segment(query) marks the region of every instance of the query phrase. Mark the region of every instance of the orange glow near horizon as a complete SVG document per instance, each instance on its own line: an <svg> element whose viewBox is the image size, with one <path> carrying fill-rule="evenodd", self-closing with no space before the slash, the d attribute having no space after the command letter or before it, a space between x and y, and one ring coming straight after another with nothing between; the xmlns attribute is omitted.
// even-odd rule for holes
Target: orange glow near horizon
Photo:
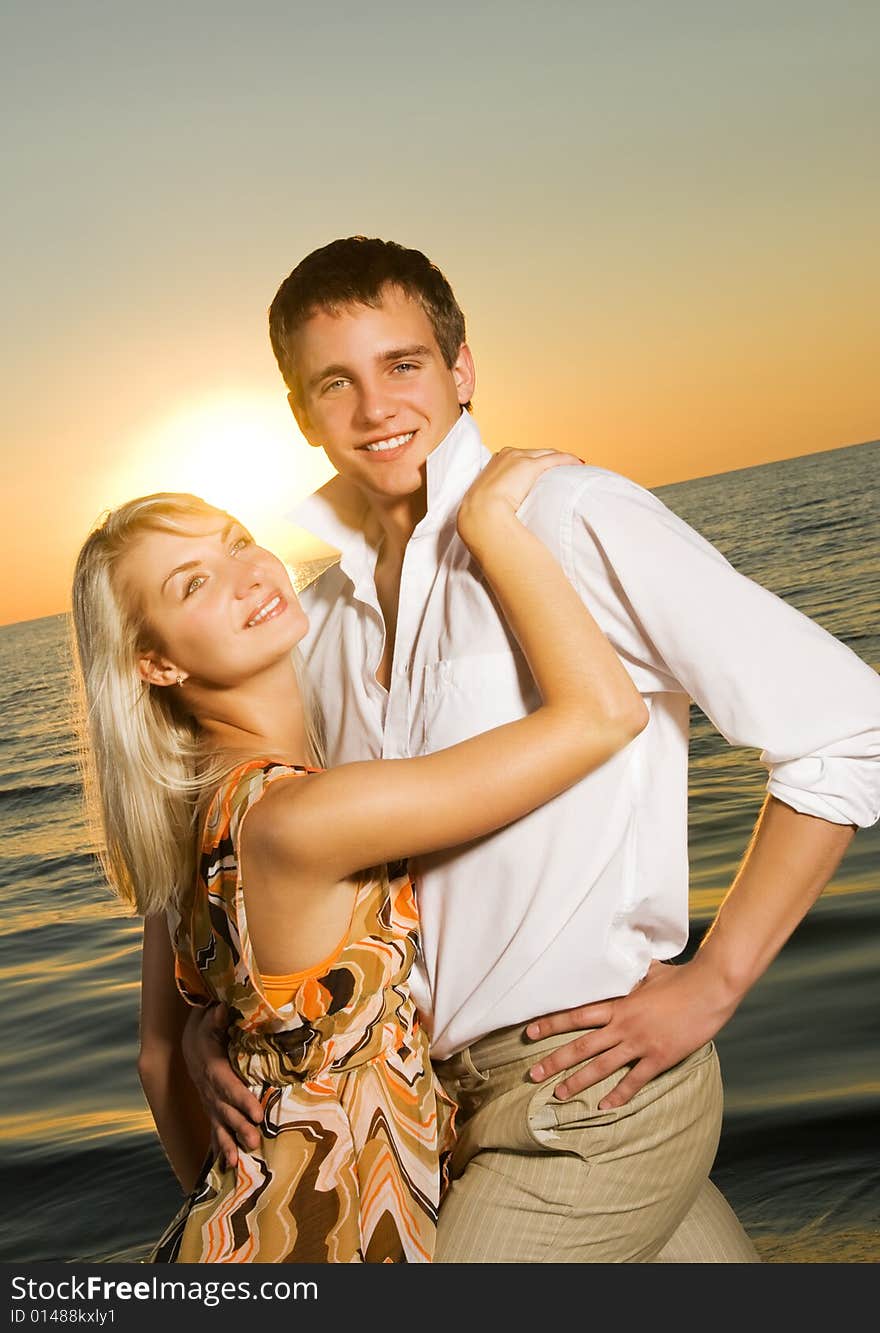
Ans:
<svg viewBox="0 0 880 1333"><path fill-rule="evenodd" d="M65 477L61 486L53 485L53 477L26 478L23 471L7 492L9 511L6 527L15 551L26 553L14 578L4 583L0 609L0 625L61 612L69 608L69 584L79 546L106 510L135 497L160 491L179 491L197 494L241 519L261 543L291 561L321 552L296 546L286 514L293 505L335 475L322 450L313 449L300 437L283 395L243 391L201 396L130 432L115 446L111 459ZM15 489L21 492L21 504L15 505ZM59 473L66 462L59 450Z"/></svg>
<svg viewBox="0 0 880 1333"><path fill-rule="evenodd" d="M241 519L263 543L277 550L285 544L290 528L285 512L335 474L322 450L311 448L299 435L283 396L240 393L201 401L182 408L146 428L131 441L133 452L121 464L118 488L130 497L166 488L194 493Z"/></svg>
<svg viewBox="0 0 880 1333"><path fill-rule="evenodd" d="M142 492L186 488L233 509L285 559L309 558L285 519L296 499L331 475L326 461L299 438L268 339L267 314L279 285L305 257L336 239L363 234L418 249L443 271L464 313L477 368L475 415L487 447L553 445L649 488L877 440L880 428L876 51L880 24L877 5L554 5L426 6L415 13L381 2L374 6L278 7L271 20L242 22L237 10L212 15L210 61L199 6L178 6L166 16L136 5L110 22L84 22L77 6L54 6L50 43L41 6L12 5L4 85L9 104L3 353L4 402L0 516L7 559L0 584L0 624L64 611L76 550L103 510ZM396 73L364 91L364 65Z"/></svg>
<svg viewBox="0 0 880 1333"><path fill-rule="evenodd" d="M198 494L244 521L259 542L291 562L325 554L326 548L294 531L288 515L297 502L332 478L334 470L322 451L308 446L297 430L282 391L242 389L200 394L121 434L117 443L78 465L61 445L38 467L21 468L5 489L5 531L14 551L13 577L4 581L0 603L0 626L68 610L70 579L79 545L105 511L138 495L174 490ZM762 382L755 377L750 395L741 393L736 365L699 367L698 383L689 386L663 365L644 377L636 394L622 363L585 372L585 393L578 384L544 402L536 391L499 373L500 357L485 360L476 395L475 416L488 446L533 447L536 438L650 487L875 439L874 420L856 391L850 414L843 411L831 385L813 387L804 403L802 369Z"/></svg>

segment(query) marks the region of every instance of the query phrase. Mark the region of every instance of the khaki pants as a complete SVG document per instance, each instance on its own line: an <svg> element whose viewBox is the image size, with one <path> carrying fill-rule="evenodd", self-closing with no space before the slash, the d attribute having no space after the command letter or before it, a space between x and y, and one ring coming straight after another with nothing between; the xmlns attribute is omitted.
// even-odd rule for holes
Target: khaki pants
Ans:
<svg viewBox="0 0 880 1333"><path fill-rule="evenodd" d="M456 1121L458 1137L452 1160L451 1184L441 1207L435 1262L582 1263L611 1262L759 1262L757 1254L728 1205L708 1179L719 1139L722 1105L720 1070L712 1042L652 1081L623 1107L600 1113L598 1103L623 1075L621 1071L563 1103L551 1096L558 1078L537 1086L528 1079L528 1070L541 1054L572 1039L572 1033L529 1043L518 1026L496 1032L451 1058L434 1064L439 1077L460 1108Z"/></svg>

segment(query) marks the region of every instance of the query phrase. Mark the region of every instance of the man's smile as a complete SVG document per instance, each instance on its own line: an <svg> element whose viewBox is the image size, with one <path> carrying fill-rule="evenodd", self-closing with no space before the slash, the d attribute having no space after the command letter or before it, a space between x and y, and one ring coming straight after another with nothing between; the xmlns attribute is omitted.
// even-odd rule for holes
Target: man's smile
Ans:
<svg viewBox="0 0 880 1333"><path fill-rule="evenodd" d="M358 447L360 451L364 451L374 454L398 454L412 439L416 431L411 431L401 434L370 442Z"/></svg>

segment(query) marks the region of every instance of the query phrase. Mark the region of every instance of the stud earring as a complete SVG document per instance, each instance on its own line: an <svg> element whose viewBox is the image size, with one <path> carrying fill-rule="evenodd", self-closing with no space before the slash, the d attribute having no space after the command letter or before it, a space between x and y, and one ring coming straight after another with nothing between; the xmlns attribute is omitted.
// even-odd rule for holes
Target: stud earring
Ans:
<svg viewBox="0 0 880 1333"><path fill-rule="evenodd" d="M177 686L182 686L184 679L182 674L178 674L176 680Z"/></svg>

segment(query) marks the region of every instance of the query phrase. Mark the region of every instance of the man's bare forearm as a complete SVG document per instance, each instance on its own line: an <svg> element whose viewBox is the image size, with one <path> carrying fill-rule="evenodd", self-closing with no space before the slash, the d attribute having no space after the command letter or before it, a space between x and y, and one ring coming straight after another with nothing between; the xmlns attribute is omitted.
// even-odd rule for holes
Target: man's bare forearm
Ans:
<svg viewBox="0 0 880 1333"><path fill-rule="evenodd" d="M189 1077L179 1048L168 1052L142 1052L138 1067L141 1083L152 1113L159 1137L168 1160L184 1192L188 1193L196 1183L210 1146L210 1125L202 1110L196 1090Z"/></svg>
<svg viewBox="0 0 880 1333"><path fill-rule="evenodd" d="M853 836L855 829L796 812L774 798L767 799L742 865L694 959L678 968L654 962L642 982L627 995L577 1007L536 1020L526 1030L533 1039L585 1029L586 1033L555 1049L529 1072L539 1082L585 1061L591 1062L559 1083L554 1094L564 1100L630 1064L629 1071L599 1105L601 1110L624 1104L651 1079L697 1050L726 1024L748 990L763 973L830 880Z"/></svg>
<svg viewBox="0 0 880 1333"><path fill-rule="evenodd" d="M187 1021L182 1037L182 1051L188 1075L187 1081L200 1102L202 1114L209 1123L213 1149L221 1155L227 1167L234 1168L238 1161L239 1147L254 1152L260 1144L261 1135L258 1127L264 1117L260 1100L250 1091L230 1065L227 1050L228 1038L227 1033L228 1011L224 1005L215 1004L203 1010L193 1009Z"/></svg>
<svg viewBox="0 0 880 1333"><path fill-rule="evenodd" d="M181 1054L181 1041L190 1010L178 991L174 978L174 956L165 916L149 916L144 923L139 1057L138 1073L165 1152L183 1189L188 1192L195 1183L210 1144L210 1128Z"/></svg>
<svg viewBox="0 0 880 1333"><path fill-rule="evenodd" d="M854 835L854 826L836 824L796 811L771 796L766 800L739 870L694 960L700 970L707 969L734 1008L760 977L830 881Z"/></svg>

